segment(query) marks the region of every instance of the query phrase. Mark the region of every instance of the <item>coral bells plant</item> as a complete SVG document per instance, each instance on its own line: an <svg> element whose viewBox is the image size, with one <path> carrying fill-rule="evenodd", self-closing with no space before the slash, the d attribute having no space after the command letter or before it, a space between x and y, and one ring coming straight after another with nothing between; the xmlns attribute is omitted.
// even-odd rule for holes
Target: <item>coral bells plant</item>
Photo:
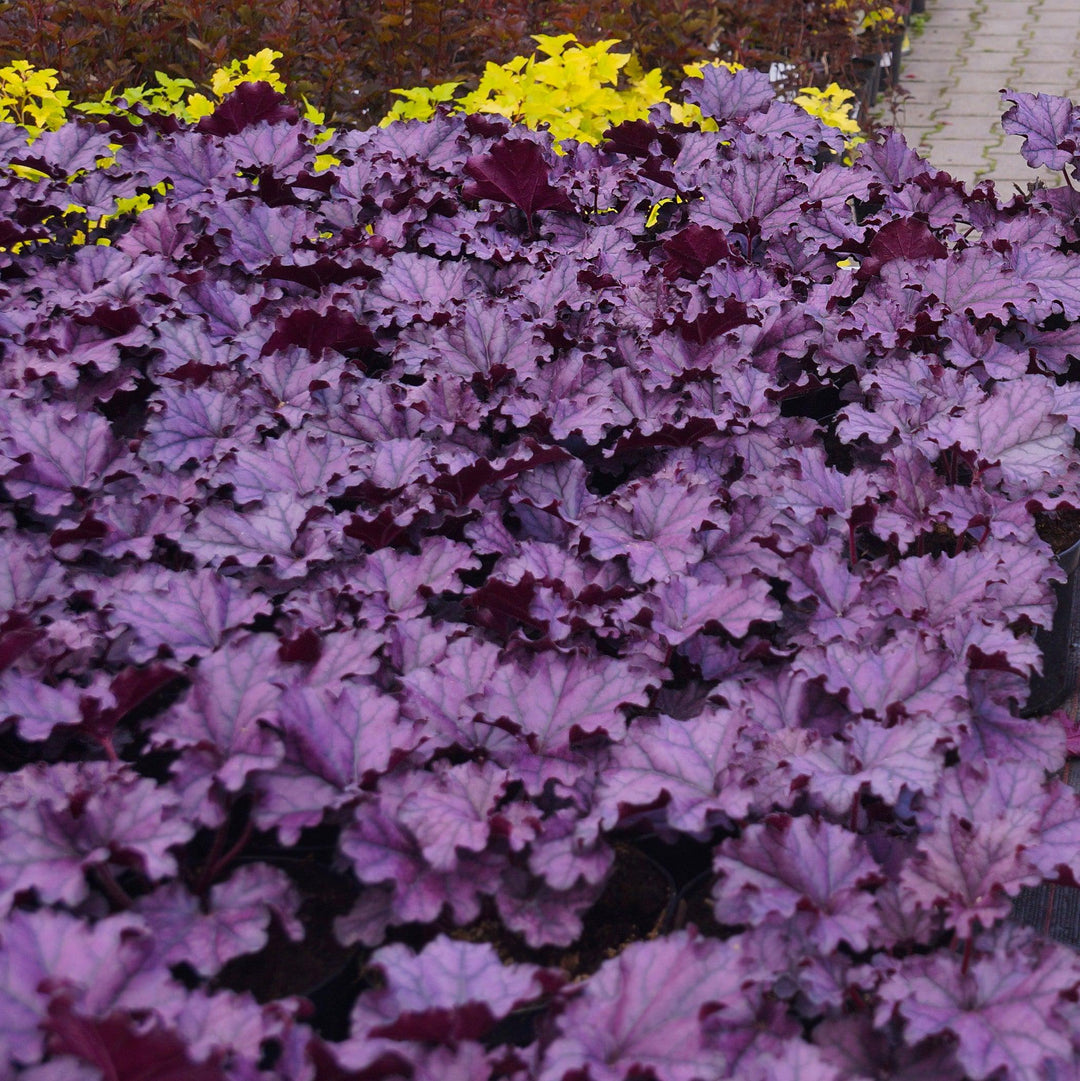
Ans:
<svg viewBox="0 0 1080 1081"><path fill-rule="evenodd" d="M241 83L196 122L132 105L39 133L0 127L0 327L0 1059L3 1077L319 1081L378 1078L574 1081L900 1077L1034 1081L1065 1075L1080 1055L1080 958L1008 916L1021 889L1080 877L1079 797L1056 779L1073 732L1030 698L1061 572L1039 524L1080 510L1077 275L1080 199L1070 187L1007 196L986 183L970 191L886 133L843 165L844 133L773 95L764 74L708 66L682 88L710 125L674 122L668 104L608 129L602 143L568 142L491 115L452 114L329 135L265 81ZM1059 99L1016 94L1007 121L1035 163L1076 171L1076 109ZM72 202L100 221L96 243L79 243L62 222ZM145 210L114 214L120 199L144 199Z"/></svg>

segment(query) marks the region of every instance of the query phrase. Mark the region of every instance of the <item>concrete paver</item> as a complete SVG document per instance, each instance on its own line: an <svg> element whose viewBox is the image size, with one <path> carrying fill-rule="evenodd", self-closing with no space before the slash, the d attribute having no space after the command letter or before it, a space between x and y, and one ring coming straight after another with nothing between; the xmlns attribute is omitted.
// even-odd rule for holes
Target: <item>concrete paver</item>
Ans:
<svg viewBox="0 0 1080 1081"><path fill-rule="evenodd" d="M1004 133L999 118L1008 105L999 95L1004 88L1069 96L1080 105L1080 7L1075 0L927 0L925 29L913 37L911 50L902 61L900 86L905 93L879 104L874 116L880 124L894 124L932 163L969 184L992 178L1001 194L1037 179L1051 186L1065 182L1059 171L1029 169L1019 154L1020 139Z"/></svg>

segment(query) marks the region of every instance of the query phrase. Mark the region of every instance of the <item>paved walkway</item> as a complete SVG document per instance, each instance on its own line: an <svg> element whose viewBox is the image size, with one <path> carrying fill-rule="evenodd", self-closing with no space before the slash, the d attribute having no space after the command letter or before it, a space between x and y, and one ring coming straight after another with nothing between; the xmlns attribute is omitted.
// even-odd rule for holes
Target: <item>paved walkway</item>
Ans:
<svg viewBox="0 0 1080 1081"><path fill-rule="evenodd" d="M969 183L987 178L994 179L1001 195L1040 176L1049 184L1062 183L1061 174L1046 169L1030 170L1019 153L1020 137L1004 135L999 118L1005 107L998 93L1004 88L1068 96L1080 105L1080 0L927 0L925 29L912 37L912 49L903 57L900 84L910 96L896 104L895 115L887 102L875 111L882 123L895 123L909 141L936 166Z"/></svg>

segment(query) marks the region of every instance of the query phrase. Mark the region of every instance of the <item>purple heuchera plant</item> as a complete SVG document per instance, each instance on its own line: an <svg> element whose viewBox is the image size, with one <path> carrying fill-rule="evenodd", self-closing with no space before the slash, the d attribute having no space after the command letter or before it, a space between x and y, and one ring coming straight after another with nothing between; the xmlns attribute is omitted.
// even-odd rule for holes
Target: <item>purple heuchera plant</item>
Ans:
<svg viewBox="0 0 1080 1081"><path fill-rule="evenodd" d="M269 86L242 87L195 128L156 116L72 123L27 145L0 132L0 157L47 174L0 184L0 1077L318 1081L380 1078L575 1081L895 1077L1042 1079L1066 1075L1080 1055L1080 962L1070 950L1006 920L1022 888L1080 879L1080 805L1053 773L1076 743L1061 714L1034 710L1029 694L1062 572L1035 528L1036 513L1080 508L1077 274L1080 198L1070 186L1005 195L987 181L970 191L886 132L844 166L839 134L775 98L762 74L709 69L684 89L720 130L674 125L666 107L557 156L549 136L489 118L450 116L334 135L327 143ZM1032 165L1078 172L1080 110L1065 99L1014 93L1004 121ZM63 210L76 201L95 219L135 193L152 194L150 210L117 218L81 247ZM646 866L664 895L645 917Z"/></svg>

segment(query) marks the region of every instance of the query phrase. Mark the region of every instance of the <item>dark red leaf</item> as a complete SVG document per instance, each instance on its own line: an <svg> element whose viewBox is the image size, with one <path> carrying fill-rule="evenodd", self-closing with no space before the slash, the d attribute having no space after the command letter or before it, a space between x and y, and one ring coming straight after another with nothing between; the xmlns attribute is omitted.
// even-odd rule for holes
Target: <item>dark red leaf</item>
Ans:
<svg viewBox="0 0 1080 1081"><path fill-rule="evenodd" d="M279 93L267 82L244 82L224 98L213 113L200 119L195 130L211 135L226 136L235 134L254 124L263 123L295 123L299 115L297 110L284 95Z"/></svg>
<svg viewBox="0 0 1080 1081"><path fill-rule="evenodd" d="M493 144L488 154L467 159L464 169L472 179L463 186L462 193L468 199L486 198L513 204L529 217L537 210L550 209L575 212L574 205L565 192L550 183L550 167L540 146L531 140L504 138Z"/></svg>

